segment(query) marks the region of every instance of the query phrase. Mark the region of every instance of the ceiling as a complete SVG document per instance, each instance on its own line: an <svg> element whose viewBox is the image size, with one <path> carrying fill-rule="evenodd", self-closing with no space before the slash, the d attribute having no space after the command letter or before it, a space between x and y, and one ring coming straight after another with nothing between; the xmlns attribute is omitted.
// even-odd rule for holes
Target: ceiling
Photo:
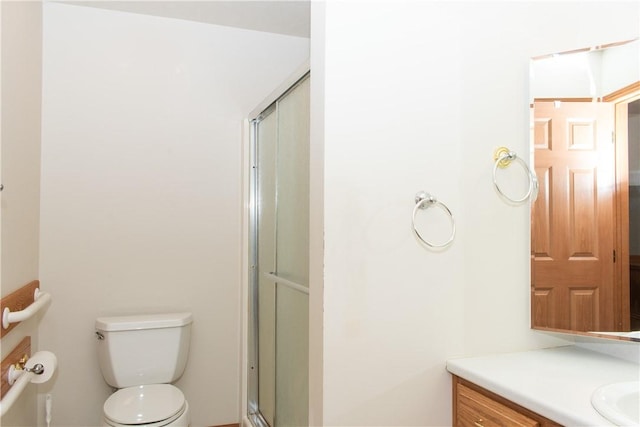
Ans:
<svg viewBox="0 0 640 427"><path fill-rule="evenodd" d="M271 1L255 1L233 0L222 1L212 0L176 0L168 1L146 0L129 1L125 0L87 0L83 1L65 1L65 3L156 16L180 19L213 24L308 38L310 34L310 4L309 0Z"/></svg>

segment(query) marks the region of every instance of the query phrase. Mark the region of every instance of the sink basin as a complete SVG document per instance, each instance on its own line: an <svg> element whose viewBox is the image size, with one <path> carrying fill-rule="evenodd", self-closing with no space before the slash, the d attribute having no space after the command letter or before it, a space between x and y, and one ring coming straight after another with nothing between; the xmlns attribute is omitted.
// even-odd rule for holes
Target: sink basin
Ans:
<svg viewBox="0 0 640 427"><path fill-rule="evenodd" d="M591 403L598 413L617 426L640 426L640 381L631 381L610 384L600 387L592 394Z"/></svg>

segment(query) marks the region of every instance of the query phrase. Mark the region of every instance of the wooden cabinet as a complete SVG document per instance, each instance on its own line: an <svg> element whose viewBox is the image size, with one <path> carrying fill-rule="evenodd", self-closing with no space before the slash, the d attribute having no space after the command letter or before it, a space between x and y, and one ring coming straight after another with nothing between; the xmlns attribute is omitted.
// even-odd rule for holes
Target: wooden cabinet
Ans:
<svg viewBox="0 0 640 427"><path fill-rule="evenodd" d="M512 402L459 377L453 375L453 425L459 427L561 427L560 425Z"/></svg>

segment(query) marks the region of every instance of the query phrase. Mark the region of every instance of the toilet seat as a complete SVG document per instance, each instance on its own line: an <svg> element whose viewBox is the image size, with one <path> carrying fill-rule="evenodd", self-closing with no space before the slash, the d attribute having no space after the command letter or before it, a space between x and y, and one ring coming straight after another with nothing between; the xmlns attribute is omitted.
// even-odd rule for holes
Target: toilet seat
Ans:
<svg viewBox="0 0 640 427"><path fill-rule="evenodd" d="M181 390L169 384L153 384L129 387L118 390L108 398L104 405L104 416L107 423L114 426L123 425L142 425L152 427L166 426L183 415L187 406L184 396Z"/></svg>

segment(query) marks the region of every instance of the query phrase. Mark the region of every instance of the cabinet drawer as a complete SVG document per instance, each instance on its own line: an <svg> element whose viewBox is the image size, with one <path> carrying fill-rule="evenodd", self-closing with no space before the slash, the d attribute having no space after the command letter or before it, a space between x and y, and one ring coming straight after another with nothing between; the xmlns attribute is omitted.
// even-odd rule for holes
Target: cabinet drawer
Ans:
<svg viewBox="0 0 640 427"><path fill-rule="evenodd" d="M537 427L541 425L538 422L469 388L464 385L458 385L457 400L457 414L456 425L463 427L497 427L501 426L526 427Z"/></svg>
<svg viewBox="0 0 640 427"><path fill-rule="evenodd" d="M472 383L454 375L453 380L453 425L459 427L562 427L561 425L513 402Z"/></svg>

